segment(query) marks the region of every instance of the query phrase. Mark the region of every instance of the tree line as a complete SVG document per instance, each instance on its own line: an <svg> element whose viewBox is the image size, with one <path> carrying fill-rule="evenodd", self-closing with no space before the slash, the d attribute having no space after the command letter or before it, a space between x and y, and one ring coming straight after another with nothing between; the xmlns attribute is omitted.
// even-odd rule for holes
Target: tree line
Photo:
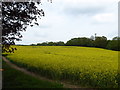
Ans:
<svg viewBox="0 0 120 90"><path fill-rule="evenodd" d="M90 38L84 37L73 38L69 40L65 43L63 41L55 42L46 42L34 44L30 44L33 46L77 46L90 47L94 47L107 49L112 50L120 51L120 46L119 41L120 43L120 37L115 37L111 40L107 40L107 37L103 36L95 36L97 37L91 36Z"/></svg>
<svg viewBox="0 0 120 90"><path fill-rule="evenodd" d="M34 44L30 44L33 46L65 46L65 43L62 41L58 41L60 42L46 42Z"/></svg>

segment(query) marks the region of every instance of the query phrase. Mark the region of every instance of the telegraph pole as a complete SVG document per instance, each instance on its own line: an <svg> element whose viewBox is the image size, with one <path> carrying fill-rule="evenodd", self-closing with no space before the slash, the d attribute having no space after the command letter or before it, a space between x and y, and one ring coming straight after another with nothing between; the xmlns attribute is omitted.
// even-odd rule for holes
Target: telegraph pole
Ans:
<svg viewBox="0 0 120 90"><path fill-rule="evenodd" d="M95 32L95 40L96 38L97 32L96 34Z"/></svg>

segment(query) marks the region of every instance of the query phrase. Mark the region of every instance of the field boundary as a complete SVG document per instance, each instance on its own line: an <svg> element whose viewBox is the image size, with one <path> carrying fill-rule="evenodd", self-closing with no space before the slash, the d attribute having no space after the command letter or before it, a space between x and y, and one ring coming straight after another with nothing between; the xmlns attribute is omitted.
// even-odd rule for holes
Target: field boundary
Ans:
<svg viewBox="0 0 120 90"><path fill-rule="evenodd" d="M56 81L56 83L60 83L63 84L64 89L65 88L67 88L76 89L74 88L78 89L82 89L86 90L86 88L75 85L72 85L66 82L57 81L49 79L45 77L39 75L33 72L31 72L27 70L24 68L19 67L16 65L10 62L7 58L2 56L2 59L9 65L13 68L22 72L29 75L39 79L42 80L43 80L55 83ZM92 89L90 89L89 87L89 90L96 90L91 88ZM88 89L88 88L87 87L87 89Z"/></svg>

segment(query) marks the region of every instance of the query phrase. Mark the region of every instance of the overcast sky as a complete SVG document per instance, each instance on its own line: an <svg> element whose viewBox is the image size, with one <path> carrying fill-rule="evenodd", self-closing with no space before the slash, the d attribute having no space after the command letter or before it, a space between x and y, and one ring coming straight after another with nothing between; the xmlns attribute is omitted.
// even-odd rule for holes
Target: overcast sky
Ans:
<svg viewBox="0 0 120 90"><path fill-rule="evenodd" d="M116 36L118 35L118 1L120 0L53 0L53 2L51 3L47 2L47 0L42 0L42 5L38 7L43 9L45 13L45 17L41 17L43 18L39 20L38 21L40 25L39 26L29 27L28 26L27 31L22 33L23 35L22 41L16 42L18 44L30 44L34 43L34 44L47 41L52 41L54 42L59 41L63 41L65 42L71 39L71 38L84 37L89 37L94 34L97 33L97 36L105 36L109 39L111 39Z"/></svg>

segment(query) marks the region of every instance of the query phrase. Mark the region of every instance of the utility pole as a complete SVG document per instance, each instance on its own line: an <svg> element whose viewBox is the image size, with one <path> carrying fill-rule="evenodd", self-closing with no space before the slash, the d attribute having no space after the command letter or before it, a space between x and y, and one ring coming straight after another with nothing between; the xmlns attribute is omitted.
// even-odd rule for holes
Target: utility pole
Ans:
<svg viewBox="0 0 120 90"><path fill-rule="evenodd" d="M95 40L96 38L97 32L96 34L95 32Z"/></svg>

